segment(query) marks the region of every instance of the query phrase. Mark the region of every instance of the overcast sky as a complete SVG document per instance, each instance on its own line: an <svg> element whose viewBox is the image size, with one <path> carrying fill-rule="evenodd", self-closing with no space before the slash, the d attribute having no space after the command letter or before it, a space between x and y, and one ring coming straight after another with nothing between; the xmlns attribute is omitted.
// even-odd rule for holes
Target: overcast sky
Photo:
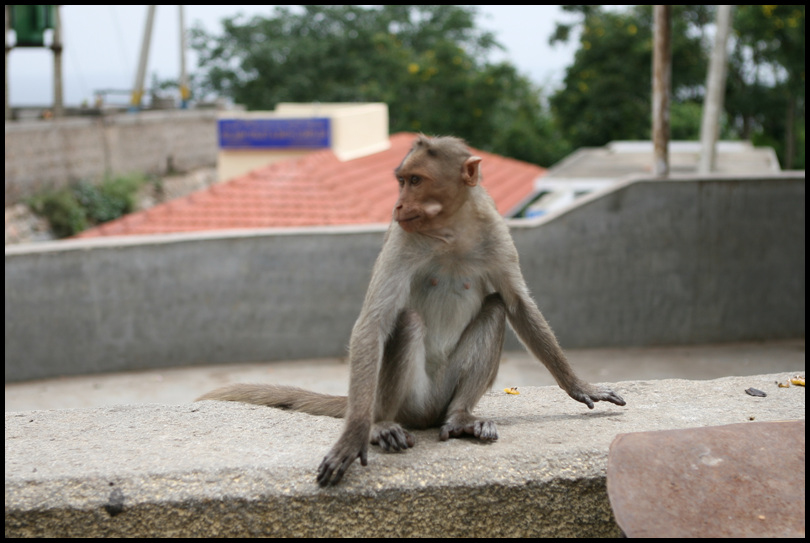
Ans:
<svg viewBox="0 0 810 543"><path fill-rule="evenodd" d="M66 105L77 105L86 99L91 104L94 91L98 89L132 89L146 18L147 6L81 6L67 5L61 7L64 46L63 63L64 97ZM574 17L562 11L559 6L533 6L479 5L479 27L493 31L497 39L506 49L502 56L516 65L519 71L537 83L545 86L559 84L564 76L564 70L572 62L576 43L548 45L548 40L557 22L570 22ZM52 100L52 52L48 49L32 49L20 48L12 50L9 56L8 78L12 106L50 104ZM155 73L160 80L178 77L180 64L178 6L159 6L156 13L147 71L147 86ZM251 15L271 12L273 6L185 6L185 20L188 27L198 22L210 32L219 32L221 18L241 13ZM187 55L187 70L192 73L196 68L196 56L190 51ZM127 103L125 94L116 102ZM500 53L491 60L502 60Z"/></svg>

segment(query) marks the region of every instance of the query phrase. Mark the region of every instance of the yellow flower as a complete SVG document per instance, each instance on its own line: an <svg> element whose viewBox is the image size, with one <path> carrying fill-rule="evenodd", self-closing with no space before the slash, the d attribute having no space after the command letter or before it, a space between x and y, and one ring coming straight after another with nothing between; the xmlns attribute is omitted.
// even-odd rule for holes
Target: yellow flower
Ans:
<svg viewBox="0 0 810 543"><path fill-rule="evenodd" d="M795 10L787 20L789 28L797 28L799 25L801 18L801 12Z"/></svg>
<svg viewBox="0 0 810 543"><path fill-rule="evenodd" d="M408 67L408 70L410 74L415 74L419 72L419 65L415 63L410 63Z"/></svg>

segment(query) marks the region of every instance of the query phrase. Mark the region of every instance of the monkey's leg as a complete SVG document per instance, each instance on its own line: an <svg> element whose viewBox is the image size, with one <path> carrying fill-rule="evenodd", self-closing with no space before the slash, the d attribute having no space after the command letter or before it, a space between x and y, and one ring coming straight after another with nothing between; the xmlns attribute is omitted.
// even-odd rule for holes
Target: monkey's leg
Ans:
<svg viewBox="0 0 810 543"><path fill-rule="evenodd" d="M384 451L399 451L415 446L415 436L403 429L401 425L394 421L408 395L413 388L418 375L418 369L424 365L424 322L414 310L404 310L399 316L394 332L386 343L379 376L375 409L375 422L371 434L371 443L379 445Z"/></svg>
<svg viewBox="0 0 810 543"><path fill-rule="evenodd" d="M452 386L456 382L447 411L447 418L440 431L440 439L444 440L466 434L471 435L483 441L493 441L498 439L497 429L493 421L480 419L472 415L472 410L486 391L492 386L497 374L503 345L506 315L504 302L499 294L491 294L484 299L480 313L466 328L450 358L444 386Z"/></svg>

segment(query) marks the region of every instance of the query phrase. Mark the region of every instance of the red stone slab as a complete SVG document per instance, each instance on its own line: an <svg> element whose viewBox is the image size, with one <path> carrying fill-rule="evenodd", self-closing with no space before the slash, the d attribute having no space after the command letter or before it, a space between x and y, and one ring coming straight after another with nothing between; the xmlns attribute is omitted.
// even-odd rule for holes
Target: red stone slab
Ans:
<svg viewBox="0 0 810 543"><path fill-rule="evenodd" d="M607 471L607 490L617 523L628 537L805 537L805 420L777 422L754 422L713 427L624 434L618 435L610 446Z"/></svg>

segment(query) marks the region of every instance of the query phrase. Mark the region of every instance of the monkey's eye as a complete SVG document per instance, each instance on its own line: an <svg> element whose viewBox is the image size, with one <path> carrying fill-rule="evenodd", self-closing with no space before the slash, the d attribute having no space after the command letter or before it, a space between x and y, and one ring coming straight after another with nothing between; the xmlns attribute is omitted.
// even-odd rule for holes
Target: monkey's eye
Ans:
<svg viewBox="0 0 810 543"><path fill-rule="evenodd" d="M420 176L416 175L412 175L409 180L410 184L413 186L415 186L421 183L422 178Z"/></svg>
<svg viewBox="0 0 810 543"><path fill-rule="evenodd" d="M405 181L403 177L399 176L396 177L397 181L401 188L404 185Z"/></svg>

